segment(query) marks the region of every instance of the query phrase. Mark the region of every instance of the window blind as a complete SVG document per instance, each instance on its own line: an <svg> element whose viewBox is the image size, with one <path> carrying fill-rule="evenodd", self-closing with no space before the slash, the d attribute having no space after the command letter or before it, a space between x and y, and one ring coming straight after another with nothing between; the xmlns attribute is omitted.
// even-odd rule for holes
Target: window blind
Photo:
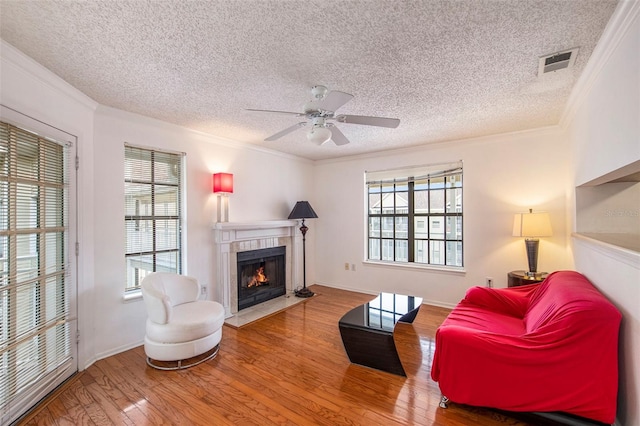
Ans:
<svg viewBox="0 0 640 426"><path fill-rule="evenodd" d="M71 358L69 314L68 233L68 147L9 124L1 122L0 127L0 412L2 420L10 418L21 396L48 381L61 370L69 366Z"/></svg>
<svg viewBox="0 0 640 426"><path fill-rule="evenodd" d="M365 171L366 184L408 183L408 182L440 177L449 176L462 173L463 161L443 163L436 164L413 166L377 171Z"/></svg>
<svg viewBox="0 0 640 426"><path fill-rule="evenodd" d="M182 211L182 162L184 154L172 153L125 145L125 215L127 278L126 291L139 289L142 280L149 272L162 271L182 273L181 249Z"/></svg>
<svg viewBox="0 0 640 426"><path fill-rule="evenodd" d="M368 203L367 259L371 261L432 265L443 267L462 268L463 262L462 161L455 162L418 166L411 166L389 170L365 172L366 192Z"/></svg>

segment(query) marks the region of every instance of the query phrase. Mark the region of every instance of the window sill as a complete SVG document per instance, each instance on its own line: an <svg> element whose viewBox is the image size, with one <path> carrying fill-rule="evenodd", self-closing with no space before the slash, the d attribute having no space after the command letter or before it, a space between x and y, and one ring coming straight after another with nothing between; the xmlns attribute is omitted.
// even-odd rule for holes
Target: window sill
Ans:
<svg viewBox="0 0 640 426"><path fill-rule="evenodd" d="M123 297L123 302L127 303L139 300L142 300L142 294L141 290L136 290L132 291L124 292Z"/></svg>
<svg viewBox="0 0 640 426"><path fill-rule="evenodd" d="M364 260L363 264L367 265L387 267L410 269L414 269L434 271L447 273L458 274L462 275L466 274L466 270L462 267L448 267L435 265L431 265L412 263L401 263L380 261L368 260Z"/></svg>

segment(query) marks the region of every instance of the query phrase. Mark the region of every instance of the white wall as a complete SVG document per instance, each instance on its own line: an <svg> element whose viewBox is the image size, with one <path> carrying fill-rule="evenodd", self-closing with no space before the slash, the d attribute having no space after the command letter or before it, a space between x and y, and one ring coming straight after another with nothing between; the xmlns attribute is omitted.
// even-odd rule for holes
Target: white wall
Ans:
<svg viewBox="0 0 640 426"><path fill-rule="evenodd" d="M550 212L554 237L540 239L539 271L550 271L573 268L566 248L566 201L569 178L566 167L568 147L557 128L545 129L421 147L341 160L319 162L316 167L317 219L312 226L316 235L315 282L365 292L392 291L420 296L428 303L451 306L459 302L468 287L485 284L485 277L493 277L495 287L506 287L508 271L528 268L523 239L511 237L514 214L531 209ZM402 267L365 264L365 199L364 172L408 166L449 162L463 160L463 193L464 273ZM345 271L344 263L356 264L356 271Z"/></svg>
<svg viewBox="0 0 640 426"><path fill-rule="evenodd" d="M572 178L575 187L640 159L640 6L638 2L623 2L614 18L622 21L622 31L613 34L606 32L601 43L609 43L609 47L598 63L599 67L592 80L576 103L574 115L568 118L567 130L572 146L573 169ZM576 268L583 273L617 306L623 315L620 336L620 380L618 404L618 422L624 425L640 424L640 305L640 262L638 253L632 256L621 254L602 246L575 239L573 246ZM569 203L576 205L573 191Z"/></svg>
<svg viewBox="0 0 640 426"><path fill-rule="evenodd" d="M554 237L541 240L540 269L550 271L574 267L588 276L624 313L621 336L621 378L619 418L622 424L639 424L640 367L636 360L640 350L640 274L636 265L610 257L601 250L577 242L569 251L567 237L573 226L574 186L640 159L640 91L638 2L623 1L619 7L630 11L628 27L621 40L614 39L615 48L566 121L566 135L554 128L436 145L378 155L312 163L281 155L233 146L231 142L101 106L95 113L95 103L4 42L0 50L0 103L77 136L81 164L78 183L80 255L78 269L79 324L81 333L79 364L83 368L95 359L141 343L144 332L144 308L141 301L124 303L121 296L124 285L123 164L123 142L186 152L188 169L187 184L187 272L212 286L211 226L217 202L210 192L210 173L223 171L235 174L235 191L230 200L230 221L283 219L297 200L308 199L320 217L308 222L308 281L372 293L382 290L416 294L430 302L450 306L458 302L468 287L483 283L486 276L494 277L496 286L506 286L507 271L527 268L523 242L510 236L513 213L531 208L550 211ZM365 227L364 171L459 160L464 160L464 196L465 274L363 264ZM344 271L344 262L356 264L356 271Z"/></svg>
<svg viewBox="0 0 640 426"><path fill-rule="evenodd" d="M313 164L309 161L224 140L144 117L101 106L2 40L0 56L1 63L0 102L6 106L76 136L80 167L78 175L78 240L80 244L80 255L78 259L78 282L79 368L84 369L97 359L142 344L146 311L141 299L123 302L125 271L124 248L124 142L186 153L187 169L186 219L187 225L186 272L198 278L208 288L210 297L216 294L212 254L212 225L215 220L217 201L211 190L213 172L229 172L234 174L234 193L230 197L230 221L247 221L285 219L297 200L308 198L312 188ZM314 255L312 245L308 253L311 259Z"/></svg>
<svg viewBox="0 0 640 426"><path fill-rule="evenodd" d="M578 108L570 120L570 132L573 143L572 157L575 165L574 182L579 185L638 160L640 156L640 76L640 40L638 34L638 6L636 5L635 19L628 15L629 25L624 39L610 41L615 48L606 53L611 55L602 59L603 67L594 73L598 76L588 84L587 93L577 101Z"/></svg>
<svg viewBox="0 0 640 426"><path fill-rule="evenodd" d="M95 154L94 175L96 239L95 254L95 314L96 334L101 337L96 343L96 357L101 358L141 344L144 334L146 311L142 299L123 302L126 266L123 252L125 245L124 220L124 143L186 153L186 241L186 273L197 278L202 284L208 287L210 298L216 296L212 228L216 216L217 198L212 192L212 172L228 172L234 174L234 191L229 200L231 222L285 219L296 201L308 195L312 186L312 162L266 151L261 151L173 125L100 105L95 116Z"/></svg>

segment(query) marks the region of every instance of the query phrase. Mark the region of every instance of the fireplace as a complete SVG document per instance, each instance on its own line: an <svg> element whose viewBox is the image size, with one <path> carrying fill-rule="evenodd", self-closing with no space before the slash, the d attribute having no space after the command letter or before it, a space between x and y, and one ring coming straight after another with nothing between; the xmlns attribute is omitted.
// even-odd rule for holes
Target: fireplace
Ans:
<svg viewBox="0 0 640 426"><path fill-rule="evenodd" d="M238 313L238 277L237 254L248 251L285 247L286 252L284 264L285 268L285 294L292 293L296 287L302 282L302 239L299 230L299 222L295 220L275 220L273 221L262 221L237 223L229 222L219 222L214 225L214 254L216 275L215 286L211 290L214 300L220 301L225 309L225 317L230 318Z"/></svg>
<svg viewBox="0 0 640 426"><path fill-rule="evenodd" d="M237 261L238 311L249 307L286 294L286 270L285 266L286 252L286 246L273 247L240 252L236 253Z"/></svg>

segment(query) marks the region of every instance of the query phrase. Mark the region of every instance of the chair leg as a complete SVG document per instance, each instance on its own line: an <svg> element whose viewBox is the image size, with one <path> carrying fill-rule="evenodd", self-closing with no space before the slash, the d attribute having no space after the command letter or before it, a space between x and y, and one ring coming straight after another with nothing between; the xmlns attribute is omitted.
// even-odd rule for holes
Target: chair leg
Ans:
<svg viewBox="0 0 640 426"><path fill-rule="evenodd" d="M441 402L440 400L439 407L444 409L448 408L448 406L449 398L443 395L442 394Z"/></svg>
<svg viewBox="0 0 640 426"><path fill-rule="evenodd" d="M170 362L174 362L177 364L174 366L169 366L157 364L156 361L148 357L146 359L146 363L151 367L156 369L168 371L184 369L192 367L204 362L208 361L214 358L218 354L220 347L220 343L212 349L210 354L200 359L200 357L189 358L196 360L183 365L183 361L188 361L186 360L168 361Z"/></svg>

